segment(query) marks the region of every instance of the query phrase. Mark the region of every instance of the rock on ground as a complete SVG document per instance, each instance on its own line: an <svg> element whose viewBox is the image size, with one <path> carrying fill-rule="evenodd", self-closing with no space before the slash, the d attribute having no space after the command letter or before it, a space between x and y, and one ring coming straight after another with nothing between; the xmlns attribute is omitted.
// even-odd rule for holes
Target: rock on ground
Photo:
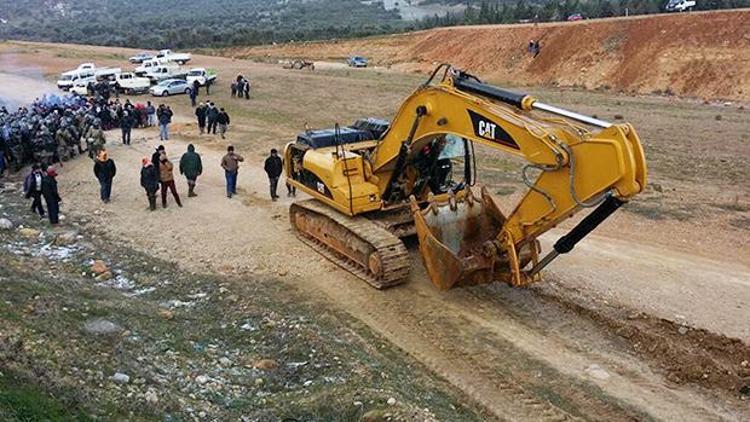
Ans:
<svg viewBox="0 0 750 422"><path fill-rule="evenodd" d="M0 230L11 230L14 228L14 224L9 219L5 218L0 218Z"/></svg>
<svg viewBox="0 0 750 422"><path fill-rule="evenodd" d="M122 327L115 323L105 319L98 318L86 321L83 328L87 332L91 334L100 335L107 335L114 334L118 333L122 331Z"/></svg>

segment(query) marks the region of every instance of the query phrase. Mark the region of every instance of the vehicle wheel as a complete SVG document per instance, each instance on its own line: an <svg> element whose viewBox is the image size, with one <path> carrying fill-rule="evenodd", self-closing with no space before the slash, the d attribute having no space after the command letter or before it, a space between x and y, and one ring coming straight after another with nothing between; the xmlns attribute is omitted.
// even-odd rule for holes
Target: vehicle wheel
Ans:
<svg viewBox="0 0 750 422"><path fill-rule="evenodd" d="M161 96L163 97L167 97L169 95L168 91L164 90L163 92L162 90Z"/></svg>
<svg viewBox="0 0 750 422"><path fill-rule="evenodd" d="M184 92L185 94L189 95L190 93L190 88L186 88Z"/></svg>

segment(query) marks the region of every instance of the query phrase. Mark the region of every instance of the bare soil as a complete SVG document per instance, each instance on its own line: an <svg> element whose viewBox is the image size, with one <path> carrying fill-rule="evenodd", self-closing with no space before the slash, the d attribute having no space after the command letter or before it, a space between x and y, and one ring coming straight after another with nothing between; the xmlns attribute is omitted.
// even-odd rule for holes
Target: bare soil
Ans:
<svg viewBox="0 0 750 422"><path fill-rule="evenodd" d="M450 63L485 78L516 85L552 85L644 93L667 93L704 98L750 99L750 43L746 29L750 23L750 10L733 10L710 12L642 16L559 23L455 27L363 39L292 43L257 47L227 49L223 55L269 61L281 58L302 58L338 62L353 54L363 55L371 59L373 64L403 71L416 72L430 72L437 63ZM532 58L526 50L529 40L540 40L542 49L538 57Z"/></svg>
<svg viewBox="0 0 750 422"><path fill-rule="evenodd" d="M288 227L287 209L293 198L270 202L261 163L269 147L280 147L308 122L315 128L364 116L390 117L403 97L423 78L391 72L330 69L311 72L282 70L279 66L198 56L195 63L218 69L221 79L210 98L229 110L233 123L227 140L198 135L186 97L166 99L178 113L173 139L165 143L169 156L176 162L190 141L199 148L206 170L199 181L198 198L184 199L185 208L170 207L150 213L138 181L140 158L150 156L159 139L152 129L134 131L132 147L118 145L115 131L108 135L110 153L119 166L111 205L100 204L89 160L67 162L59 178L68 218L100 228L106 240L176 264L184 270L232 276L232 288L242 289L247 278L271 280L320 301L320 313L329 307L347 313L440 376L496 419L525 420L603 419L742 420L750 417L743 392L750 383L747 314L750 303L750 250L747 242L750 214L746 177L748 149L745 110L672 98L627 96L533 87L535 93L550 102L610 119L619 113L634 124L645 141L653 183L648 192L545 272L545 282L527 290L495 284L440 293L431 286L415 251L411 277L404 286L378 292L314 253L295 238ZM39 65L48 75L82 58L84 48L7 43L1 49L23 63ZM516 161L482 150L480 178L508 205L520 194ZM240 196L226 199L218 160L229 142L247 159L240 171ZM229 99L227 82L239 72L250 75L254 88L251 101ZM88 60L119 63L109 55L126 55L125 50L87 49ZM547 245L563 232L567 225L543 238ZM185 183L177 182L184 197Z"/></svg>

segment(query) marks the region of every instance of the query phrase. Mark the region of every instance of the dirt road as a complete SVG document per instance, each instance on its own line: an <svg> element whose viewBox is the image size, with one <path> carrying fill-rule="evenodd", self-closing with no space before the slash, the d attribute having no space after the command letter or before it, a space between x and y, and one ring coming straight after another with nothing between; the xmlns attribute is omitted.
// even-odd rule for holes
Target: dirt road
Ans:
<svg viewBox="0 0 750 422"><path fill-rule="evenodd" d="M297 241L288 228L287 209L291 199L269 202L261 166L262 152L238 151L247 158L239 177L239 195L232 199L225 198L223 175L218 166L222 152L198 145L206 170L197 187L199 197L187 199L184 180L177 181L185 206L147 212L145 196L137 181L141 157L150 156L158 142L153 130L137 130L131 147L118 146L110 134L110 152L119 166L111 205L102 205L97 198L98 187L91 174L91 161L79 159L66 165L60 177L65 213L100 227L112 239L178 263L188 269L238 273L274 274L283 277L286 283L351 314L458 387L499 419L522 420L606 419L737 420L749 418L750 414L734 394L666 380L669 368L642 359L624 339L567 306L566 295L585 297L593 291L613 302L631 305L633 309L673 319L679 314L685 322L747 339L746 312L750 297L746 284L750 271L741 265L731 266L658 249L627 245L599 238L584 242L580 249L554 266L547 277L551 282L537 289L520 290L494 285L440 293L430 285L416 254L409 283L381 293L326 261ZM187 144L173 139L165 144L170 158L177 163ZM716 289L714 268L720 266L724 289ZM706 313L695 307L700 301L717 311ZM174 135L175 139L196 135L188 132Z"/></svg>

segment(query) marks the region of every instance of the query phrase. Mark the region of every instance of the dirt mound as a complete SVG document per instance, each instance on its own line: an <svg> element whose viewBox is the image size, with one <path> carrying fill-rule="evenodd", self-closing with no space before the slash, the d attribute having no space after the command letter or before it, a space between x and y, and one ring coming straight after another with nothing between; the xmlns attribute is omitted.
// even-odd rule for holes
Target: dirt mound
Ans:
<svg viewBox="0 0 750 422"><path fill-rule="evenodd" d="M750 10L727 11L605 19L570 23L554 23L534 25L501 25L446 28L375 38L230 49L225 53L233 56L266 59L302 57L320 60L339 60L351 54L361 54L371 58L374 64L406 71L430 71L436 63L447 62L498 82L517 84L576 86L592 89L609 89L637 93L661 93L708 98L750 100L750 31ZM525 51L529 40L541 40L541 53L535 59Z"/></svg>

